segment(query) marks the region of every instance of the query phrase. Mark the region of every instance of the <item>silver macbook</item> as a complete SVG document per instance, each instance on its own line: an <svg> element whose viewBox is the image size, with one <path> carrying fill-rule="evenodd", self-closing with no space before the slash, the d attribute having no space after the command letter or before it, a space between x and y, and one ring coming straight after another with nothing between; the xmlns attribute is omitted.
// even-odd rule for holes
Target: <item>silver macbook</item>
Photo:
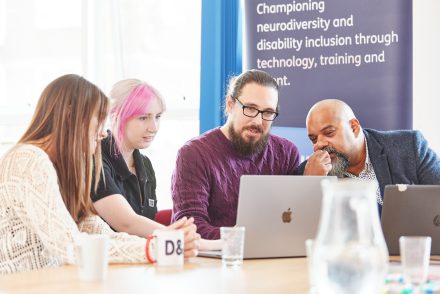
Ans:
<svg viewBox="0 0 440 294"><path fill-rule="evenodd" d="M263 258L286 257L305 256L305 240L316 236L320 216L322 195L320 183L323 179L336 180L336 177L304 176L247 175L243 175L240 181L239 196L237 216L237 225L246 227L244 258ZM221 256L221 252L214 252L201 252L200 256Z"/></svg>
<svg viewBox="0 0 440 294"><path fill-rule="evenodd" d="M440 255L440 185L387 185L385 189L381 220L383 231L390 255L399 255L399 236L431 236L432 240L431 249L431 255Z"/></svg>
<svg viewBox="0 0 440 294"><path fill-rule="evenodd" d="M316 236L321 210L322 194L320 182L327 177L311 176L241 176L237 218L237 225L246 227L244 258L263 258L282 257L305 256L305 240Z"/></svg>

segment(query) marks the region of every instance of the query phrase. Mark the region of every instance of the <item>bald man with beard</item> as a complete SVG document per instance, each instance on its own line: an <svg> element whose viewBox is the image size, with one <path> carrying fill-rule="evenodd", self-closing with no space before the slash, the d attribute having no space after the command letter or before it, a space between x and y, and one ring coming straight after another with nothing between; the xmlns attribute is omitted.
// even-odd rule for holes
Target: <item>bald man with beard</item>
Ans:
<svg viewBox="0 0 440 294"><path fill-rule="evenodd" d="M339 178L353 178L368 179L377 183L377 199L380 211L383 203L383 195L385 186L389 184L440 184L440 159L436 153L428 147L428 143L419 131L406 130L390 131L379 131L371 129L362 128L359 121L355 116L352 110L345 102L335 99L327 99L317 103L310 109L306 119L306 125L309 138L313 145L314 152L307 161L303 162L298 169L299 174L335 175Z"/></svg>

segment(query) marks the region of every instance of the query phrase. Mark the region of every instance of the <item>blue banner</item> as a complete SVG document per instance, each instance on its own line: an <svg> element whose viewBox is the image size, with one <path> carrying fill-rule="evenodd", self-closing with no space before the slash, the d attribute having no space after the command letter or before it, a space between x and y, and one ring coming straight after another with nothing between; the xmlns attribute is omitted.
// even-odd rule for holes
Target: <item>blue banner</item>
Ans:
<svg viewBox="0 0 440 294"><path fill-rule="evenodd" d="M374 0L364 1L342 0L321 1L255 0L245 0L245 29L246 50L245 55L247 67L263 70L273 75L281 86L280 95L280 115L274 123L277 127L305 127L305 118L310 107L319 100L330 98L337 98L349 103L363 126L382 130L393 129L412 129L412 0Z"/></svg>

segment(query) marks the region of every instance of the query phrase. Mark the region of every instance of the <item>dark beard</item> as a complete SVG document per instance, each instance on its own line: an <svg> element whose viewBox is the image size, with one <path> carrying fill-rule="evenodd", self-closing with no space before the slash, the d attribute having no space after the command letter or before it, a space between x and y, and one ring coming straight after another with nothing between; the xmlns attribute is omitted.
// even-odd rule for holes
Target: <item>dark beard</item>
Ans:
<svg viewBox="0 0 440 294"><path fill-rule="evenodd" d="M269 134L262 135L260 139L256 141L246 141L241 137L242 136L235 131L232 125L229 125L228 132L229 136L233 149L242 155L247 156L260 153L266 148ZM260 133L264 133L260 126L253 126L251 127L247 127L243 129L243 131L247 129L257 129Z"/></svg>
<svg viewBox="0 0 440 294"><path fill-rule="evenodd" d="M335 148L331 147L325 147L321 150L327 151L329 154L333 154L332 153L336 155L335 159L332 162L332 168L328 174L330 176L337 176L338 178L342 178L344 177L344 173L346 172L349 165L349 161L348 156L342 153L338 152Z"/></svg>

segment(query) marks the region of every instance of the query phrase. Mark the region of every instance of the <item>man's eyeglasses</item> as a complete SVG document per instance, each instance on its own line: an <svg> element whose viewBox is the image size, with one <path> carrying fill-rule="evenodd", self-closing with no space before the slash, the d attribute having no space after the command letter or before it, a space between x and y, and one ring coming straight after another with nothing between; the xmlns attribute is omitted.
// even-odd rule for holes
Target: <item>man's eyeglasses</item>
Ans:
<svg viewBox="0 0 440 294"><path fill-rule="evenodd" d="M254 107L244 105L238 98L234 98L235 100L239 102L239 103L242 107L243 113L245 116L254 118L255 117L259 114L261 113L261 115L262 119L268 121L272 121L278 116L278 112L271 111L267 110L268 111L262 111Z"/></svg>

